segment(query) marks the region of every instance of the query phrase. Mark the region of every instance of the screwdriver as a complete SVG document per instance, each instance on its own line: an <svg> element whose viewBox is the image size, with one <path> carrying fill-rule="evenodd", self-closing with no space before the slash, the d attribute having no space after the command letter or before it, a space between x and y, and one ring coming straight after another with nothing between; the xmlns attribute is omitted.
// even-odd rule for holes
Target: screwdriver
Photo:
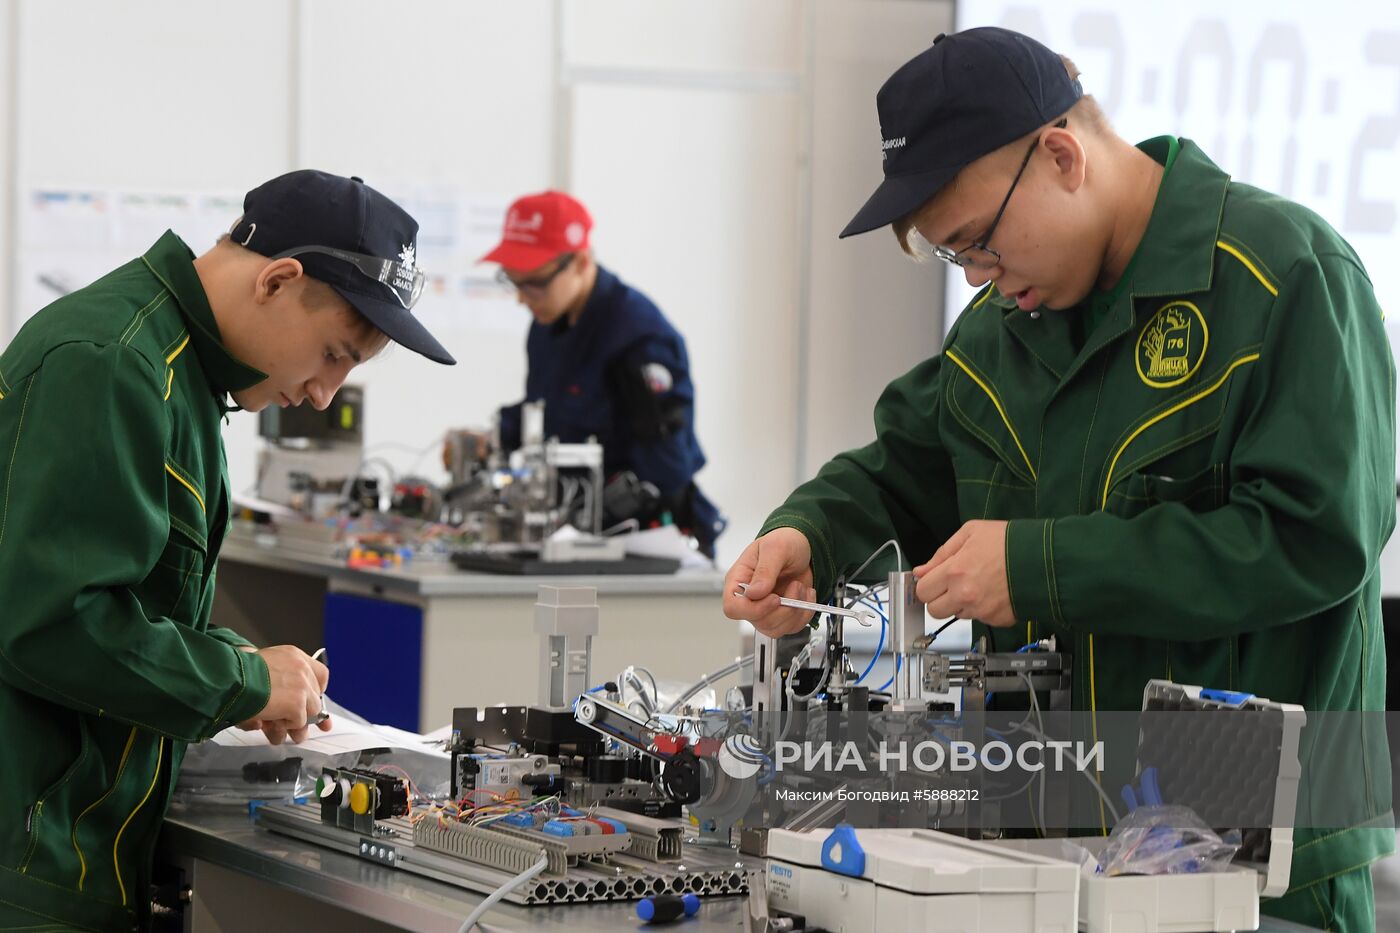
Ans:
<svg viewBox="0 0 1400 933"><path fill-rule="evenodd" d="M700 898L691 892L682 896L671 894L663 894L645 898L638 903L636 910L638 917L644 921L651 924L671 922L683 916L690 917L699 912Z"/></svg>

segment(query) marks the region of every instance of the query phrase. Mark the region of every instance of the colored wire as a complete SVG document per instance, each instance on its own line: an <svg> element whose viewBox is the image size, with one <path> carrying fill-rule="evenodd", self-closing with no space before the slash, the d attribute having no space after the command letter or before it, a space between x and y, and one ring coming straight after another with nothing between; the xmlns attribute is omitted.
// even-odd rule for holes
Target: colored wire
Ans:
<svg viewBox="0 0 1400 933"><path fill-rule="evenodd" d="M876 692L885 692L891 687L895 678L899 672L901 664L901 658L896 654L895 667L895 672L886 683L879 688Z"/></svg>
<svg viewBox="0 0 1400 933"><path fill-rule="evenodd" d="M1108 811L1113 817L1115 825L1122 818L1113 802L1102 786L1101 782L1087 770L1078 771L1094 788L1098 795L1106 806ZM1020 730L1042 741L1050 741L1049 737L1040 729L1024 724Z"/></svg>
<svg viewBox="0 0 1400 933"><path fill-rule="evenodd" d="M754 657L751 653L717 670L706 675L697 682L682 692L665 710L665 714L671 714L681 708L690 697L709 686L714 682L737 671L744 666L752 664Z"/></svg>
<svg viewBox="0 0 1400 933"><path fill-rule="evenodd" d="M500 886L485 899L468 915L459 929L457 933L469 933L484 914L507 894L524 884L545 870L548 864L548 856L542 856L531 867L515 876Z"/></svg>
<svg viewBox="0 0 1400 933"><path fill-rule="evenodd" d="M849 575L848 579L854 580L858 579L860 573L885 550L892 546L895 550L897 558L897 569L902 572L906 562L897 539L892 538L883 544L869 556L863 564L853 573Z"/></svg>
<svg viewBox="0 0 1400 933"><path fill-rule="evenodd" d="M879 661L884 646L888 622L886 615L877 608L876 613L880 616L881 627L877 646L868 665L856 679L855 684L860 684ZM862 598L856 602L871 605ZM895 662L898 663L898 655Z"/></svg>
<svg viewBox="0 0 1400 933"><path fill-rule="evenodd" d="M956 622L961 621L960 617L954 616L935 630L930 638L930 643L935 640L944 631Z"/></svg>
<svg viewBox="0 0 1400 933"><path fill-rule="evenodd" d="M384 764L374 768L377 773L391 773L396 772L403 777L405 786L408 793L407 797L409 812L405 815L411 817L414 799L426 800L419 790L416 784L406 770L396 765L390 764Z"/></svg>

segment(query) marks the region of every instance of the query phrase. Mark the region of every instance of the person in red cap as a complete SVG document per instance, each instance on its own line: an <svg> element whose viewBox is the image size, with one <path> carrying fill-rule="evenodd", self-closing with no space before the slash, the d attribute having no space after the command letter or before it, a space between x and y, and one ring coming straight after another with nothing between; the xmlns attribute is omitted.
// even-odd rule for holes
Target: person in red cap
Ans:
<svg viewBox="0 0 1400 933"><path fill-rule="evenodd" d="M592 218L582 203L564 192L548 191L519 198L508 210L500 243L481 260L500 264L498 279L513 291L535 319L527 338L528 369L525 401L545 401L545 434L570 444L594 437L603 445L605 471L612 489L615 483L638 487L642 495L605 495L605 503L624 501L642 504L604 515L609 523L636 517L643 525L670 520L694 536L703 552L713 558L715 540L726 523L715 506L700 492L693 478L706 461L694 431L694 391L684 339L647 296L595 262L590 245ZM520 446L521 403L500 409L500 440L507 451ZM628 472L641 484L629 482Z"/></svg>

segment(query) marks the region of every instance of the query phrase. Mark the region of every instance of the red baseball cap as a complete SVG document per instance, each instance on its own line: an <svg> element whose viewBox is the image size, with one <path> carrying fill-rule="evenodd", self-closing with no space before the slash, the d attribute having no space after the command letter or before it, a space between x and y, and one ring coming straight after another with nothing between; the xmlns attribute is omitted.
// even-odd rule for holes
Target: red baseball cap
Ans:
<svg viewBox="0 0 1400 933"><path fill-rule="evenodd" d="M505 219L501 242L479 261L498 263L507 270L524 272L536 269L562 254L580 252L588 247L592 220L586 208L572 197L557 190L522 196L510 206Z"/></svg>

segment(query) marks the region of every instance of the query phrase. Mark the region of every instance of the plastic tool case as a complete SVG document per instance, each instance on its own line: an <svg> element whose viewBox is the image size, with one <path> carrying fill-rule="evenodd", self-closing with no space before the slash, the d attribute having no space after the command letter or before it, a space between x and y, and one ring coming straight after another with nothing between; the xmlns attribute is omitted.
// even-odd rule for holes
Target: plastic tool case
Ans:
<svg viewBox="0 0 1400 933"><path fill-rule="evenodd" d="M768 836L767 888L769 904L782 911L804 916L808 925L844 933L871 933L895 930L922 933L1073 933L1079 892L1078 868L1067 862L1006 849L936 831L920 829L854 829L846 826L807 832L772 830Z"/></svg>
<svg viewBox="0 0 1400 933"><path fill-rule="evenodd" d="M1292 826L1300 780L1299 738L1307 717L1301 706L1274 702L1246 694L1152 680L1144 690L1143 712L1229 713L1218 718L1203 716L1145 716L1139 738L1138 771L1155 767L1164 803L1191 805L1207 823L1221 830L1239 827L1242 818L1256 825L1243 831L1243 846L1228 871L1196 874L1080 876L1078 929L1092 933L1216 933L1256 929L1260 923L1259 898L1281 896L1288 888L1293 848ZM1055 857L1063 854L1062 839L997 841L994 846ZM1075 839L1097 857L1107 838Z"/></svg>

